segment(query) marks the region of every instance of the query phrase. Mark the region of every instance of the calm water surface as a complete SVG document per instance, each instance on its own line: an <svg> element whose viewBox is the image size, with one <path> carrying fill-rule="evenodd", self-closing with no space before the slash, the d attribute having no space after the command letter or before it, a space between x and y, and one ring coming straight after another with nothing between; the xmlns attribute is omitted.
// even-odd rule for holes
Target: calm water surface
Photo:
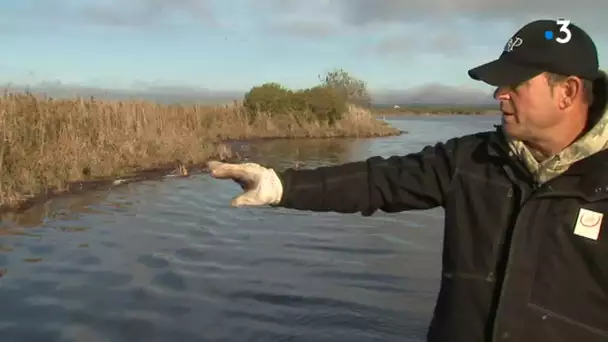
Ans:
<svg viewBox="0 0 608 342"><path fill-rule="evenodd" d="M140 183L113 190L54 200L20 215L3 218L0 224L0 269L7 271L0 279L0 342L65 341L177 341L350 341L424 341L438 289L443 214L440 209L396 214L379 213L367 219L357 214L314 213L272 208L237 209L229 207L229 200L240 192L240 187L229 181L217 181L205 174L189 178ZM279 141L237 146L242 154L257 162L280 168L299 162L308 167L359 160L375 155L387 156L415 151L428 144L463 134L489 129L499 121L499 117L419 117L390 119L390 124L410 132L404 136L369 140Z"/></svg>

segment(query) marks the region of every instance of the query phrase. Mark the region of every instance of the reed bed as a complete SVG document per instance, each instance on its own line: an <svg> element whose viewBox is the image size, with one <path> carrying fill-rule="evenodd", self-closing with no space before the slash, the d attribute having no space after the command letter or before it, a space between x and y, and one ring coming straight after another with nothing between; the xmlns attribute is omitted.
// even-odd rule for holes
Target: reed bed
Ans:
<svg viewBox="0 0 608 342"><path fill-rule="evenodd" d="M28 93L7 93L0 97L0 207L11 206L45 192L50 188L61 189L71 182L122 177L143 170L178 161L185 164L200 163L217 153L222 140L265 138L367 137L397 135L399 131L376 119L369 111L350 105L343 118L331 125L311 118L307 113L287 112L282 115L270 115L258 113L252 118L240 104L213 107L197 105L170 105L141 101L110 101L91 98L60 99L38 96Z"/></svg>

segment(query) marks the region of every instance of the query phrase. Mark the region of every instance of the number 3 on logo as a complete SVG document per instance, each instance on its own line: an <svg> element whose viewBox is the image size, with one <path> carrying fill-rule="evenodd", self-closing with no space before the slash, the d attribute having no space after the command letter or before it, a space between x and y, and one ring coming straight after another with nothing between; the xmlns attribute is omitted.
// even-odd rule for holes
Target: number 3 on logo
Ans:
<svg viewBox="0 0 608 342"><path fill-rule="evenodd" d="M558 37L555 39L558 43L563 44L567 43L571 40L572 34L568 27L571 23L570 20L564 19L559 19L555 22L560 26L559 32L565 33L565 37Z"/></svg>

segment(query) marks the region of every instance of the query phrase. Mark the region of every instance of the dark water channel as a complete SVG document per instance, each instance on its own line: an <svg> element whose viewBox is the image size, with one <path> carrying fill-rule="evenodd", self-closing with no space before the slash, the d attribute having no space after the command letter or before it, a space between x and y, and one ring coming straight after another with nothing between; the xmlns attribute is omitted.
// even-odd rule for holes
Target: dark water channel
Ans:
<svg viewBox="0 0 608 342"><path fill-rule="evenodd" d="M235 209L227 204L241 190L234 182L214 180L207 175L198 175L191 178L139 183L112 190L53 200L19 215L6 217L0 223L0 268L7 272L0 279L0 342L107 341L176 341L333 341L423 341L431 315L438 288L443 213L440 209L396 214L379 213L369 218L353 215L313 213L271 208ZM411 133L402 136L367 140L278 141L239 146L240 152L255 161L275 167L286 167L297 161L308 167L360 160L373 155L387 156L415 151L428 144L463 134L492 128L499 117L459 117L390 118L390 123Z"/></svg>

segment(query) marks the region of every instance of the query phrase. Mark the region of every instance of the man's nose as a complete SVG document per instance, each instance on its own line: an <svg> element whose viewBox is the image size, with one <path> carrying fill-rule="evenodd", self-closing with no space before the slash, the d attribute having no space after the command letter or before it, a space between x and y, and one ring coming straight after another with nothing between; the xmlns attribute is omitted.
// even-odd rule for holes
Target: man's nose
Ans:
<svg viewBox="0 0 608 342"><path fill-rule="evenodd" d="M497 100L501 101L505 100L509 100L510 98L509 92L507 88L505 87L500 87L495 90L493 97Z"/></svg>

